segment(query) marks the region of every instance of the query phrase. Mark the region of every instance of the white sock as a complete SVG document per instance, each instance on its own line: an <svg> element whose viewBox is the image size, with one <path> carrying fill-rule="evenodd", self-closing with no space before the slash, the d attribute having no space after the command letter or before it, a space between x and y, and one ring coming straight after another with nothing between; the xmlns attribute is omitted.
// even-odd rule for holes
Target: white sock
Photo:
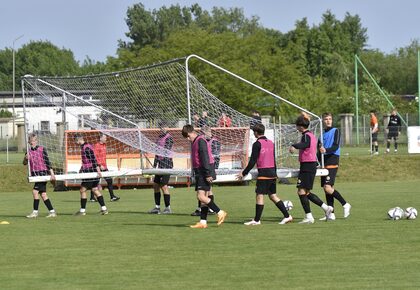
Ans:
<svg viewBox="0 0 420 290"><path fill-rule="evenodd" d="M328 208L328 205L324 203L321 205L321 208L326 212Z"/></svg>
<svg viewBox="0 0 420 290"><path fill-rule="evenodd" d="M314 219L314 218L312 214L313 213L308 213L304 216L308 219Z"/></svg>
<svg viewBox="0 0 420 290"><path fill-rule="evenodd" d="M207 224L207 220L200 220L200 223L203 224Z"/></svg>
<svg viewBox="0 0 420 290"><path fill-rule="evenodd" d="M80 212L84 213L82 212L86 212L86 209L85 208L81 208L80 211Z"/></svg>
<svg viewBox="0 0 420 290"><path fill-rule="evenodd" d="M55 213L55 210L53 208L51 211L50 209L50 213Z"/></svg>
<svg viewBox="0 0 420 290"><path fill-rule="evenodd" d="M38 210L32 210L34 211L32 212L37 214L38 212Z"/></svg>
<svg viewBox="0 0 420 290"><path fill-rule="evenodd" d="M106 206L101 206L101 210L105 210L103 211L107 210L107 207Z"/></svg>
<svg viewBox="0 0 420 290"><path fill-rule="evenodd" d="M155 208L160 209L160 205L155 205Z"/></svg>

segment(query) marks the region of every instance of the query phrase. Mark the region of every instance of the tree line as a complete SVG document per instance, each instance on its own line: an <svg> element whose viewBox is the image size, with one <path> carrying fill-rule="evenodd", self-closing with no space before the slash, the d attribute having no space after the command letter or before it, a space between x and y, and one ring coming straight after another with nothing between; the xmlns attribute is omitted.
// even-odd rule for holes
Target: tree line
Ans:
<svg viewBox="0 0 420 290"><path fill-rule="evenodd" d="M93 74L120 70L132 67L143 66L193 54L199 55L249 80L266 89L318 114L328 110L335 114L354 112L354 54L358 55L383 89L390 95L401 113L414 112L418 109L415 101L408 102L401 99L400 95L415 95L417 91L417 52L420 48L418 40L389 54L385 54L378 49L367 49L368 33L359 16L347 13L341 21L330 11L324 12L321 23L311 26L305 18L296 21L294 29L285 33L264 27L257 16L247 18L239 7L227 9L215 7L210 11L204 10L197 4L189 6L171 5L148 11L143 4L139 3L128 8L126 20L128 41L119 40L117 44L117 55L100 63L87 58L81 63L76 61L71 50L60 48L48 41L30 41L16 52L16 76L31 75L67 76ZM246 114L255 109L264 114L288 116L292 114L288 108L272 98L219 74L213 68L194 62L190 70L213 94L232 107ZM359 74L361 114L373 109L384 112L390 109L365 73ZM6 48L0 51L0 90L12 90L12 49Z"/></svg>

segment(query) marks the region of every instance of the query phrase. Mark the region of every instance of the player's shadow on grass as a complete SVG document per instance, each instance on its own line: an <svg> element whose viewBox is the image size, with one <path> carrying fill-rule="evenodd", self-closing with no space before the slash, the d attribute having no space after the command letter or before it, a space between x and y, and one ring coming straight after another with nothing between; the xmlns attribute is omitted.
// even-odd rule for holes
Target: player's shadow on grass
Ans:
<svg viewBox="0 0 420 290"><path fill-rule="evenodd" d="M180 213L162 214L150 214L150 213L146 211L147 212L141 211L120 211L122 210L116 211L110 210L110 213L116 213L127 214L125 213L132 214L136 214L152 216L169 216L167 217L174 216L190 216L190 214L186 213Z"/></svg>
<svg viewBox="0 0 420 290"><path fill-rule="evenodd" d="M140 223L124 223L121 225L128 226L150 226L167 227L175 227L184 228L182 227L188 228L189 226L190 225L182 224L171 224L153 223L144 223L138 222Z"/></svg>

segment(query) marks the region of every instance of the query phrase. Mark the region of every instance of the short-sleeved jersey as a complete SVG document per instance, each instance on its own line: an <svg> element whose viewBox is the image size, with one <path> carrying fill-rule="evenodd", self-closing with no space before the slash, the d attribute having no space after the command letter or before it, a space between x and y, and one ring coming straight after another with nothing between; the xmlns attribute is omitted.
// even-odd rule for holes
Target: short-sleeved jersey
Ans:
<svg viewBox="0 0 420 290"><path fill-rule="evenodd" d="M371 128L373 129L375 126L376 125L379 127L378 121L376 116L371 116L370 123Z"/></svg>

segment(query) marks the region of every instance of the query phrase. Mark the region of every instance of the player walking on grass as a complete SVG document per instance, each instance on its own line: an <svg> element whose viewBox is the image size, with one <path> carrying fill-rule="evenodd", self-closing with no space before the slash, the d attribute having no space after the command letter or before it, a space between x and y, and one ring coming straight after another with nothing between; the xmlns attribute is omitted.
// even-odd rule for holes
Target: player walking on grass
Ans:
<svg viewBox="0 0 420 290"><path fill-rule="evenodd" d="M99 142L94 144L94 150L95 156L97 159L98 164L100 168L101 172L107 172L108 170L106 161L107 147L106 148L107 135L100 133L100 137ZM121 198L114 194L113 187L113 182L112 177L108 177L104 179L107 183L107 187L110 195L110 202L117 201ZM93 190L91 190L90 200L95 201Z"/></svg>
<svg viewBox="0 0 420 290"><path fill-rule="evenodd" d="M334 208L327 205L315 194L311 192L316 174L317 168L317 140L313 133L308 130L310 123L309 117L306 113L302 113L295 122L297 130L302 133L301 142L294 144L289 147L289 152L294 153L295 149L299 149L299 155L300 169L297 182L297 192L306 216L299 224L310 224L314 223L314 218L312 214L309 201L313 202L324 210L327 221Z"/></svg>
<svg viewBox="0 0 420 290"><path fill-rule="evenodd" d="M207 126L205 126L201 128L201 133L202 131L208 143L209 143L214 160L214 169L219 169L221 144L219 140L213 136L212 137L211 128ZM198 201L198 206L196 210L190 215L192 216L200 216L201 210L201 203L202 202ZM208 197L214 201L214 195L212 191L213 190L210 190L208 196ZM210 210L208 214L214 214L214 212Z"/></svg>
<svg viewBox="0 0 420 290"><path fill-rule="evenodd" d="M55 182L55 175L50 163L47 151L44 147L38 145L38 137L34 134L30 134L28 141L30 145L29 150L25 155L23 162L26 166L29 162L29 167L31 176L45 176L50 175L52 184ZM55 211L49 198L46 191L47 182L36 182L34 186L32 191L34 200L33 203L33 212L26 216L28 218L37 218L39 214L39 209L40 195L45 205L49 211L49 214L45 217L49 218L53 218L57 216L56 211Z"/></svg>
<svg viewBox="0 0 420 290"><path fill-rule="evenodd" d="M260 221L264 207L264 195L268 195L270 199L278 208L284 216L280 224L285 224L292 222L293 218L288 212L284 205L283 201L276 195L276 184L277 176L275 160L275 152L274 143L264 136L265 130L264 124L256 123L252 129L257 140L253 145L252 150L251 157L246 167L242 172L238 174L238 179L241 179L248 174L253 167L257 164L258 174L256 188L256 201L255 216L253 220L243 223L246 225L260 225L262 221Z"/></svg>
<svg viewBox="0 0 420 290"><path fill-rule="evenodd" d="M171 214L172 212L170 205L170 194L169 190L168 185L170 179L170 175L155 175L153 185L154 193L155 207L148 212L154 214L160 214L161 212L160 208L161 198L161 190L163 193L165 208L162 213L165 214ZM165 124L161 124L161 131L157 141L157 145L162 149L171 150L173 145L173 138L170 134L165 127ZM173 158L157 155L156 154L154 161L153 167L156 168L169 169L173 168Z"/></svg>
<svg viewBox="0 0 420 290"><path fill-rule="evenodd" d="M191 160L196 182L195 189L197 193L197 198L201 203L201 209L200 222L190 226L192 228L207 228L207 217L209 208L217 214L218 218L217 225L221 225L226 219L227 213L219 208L208 196L211 189L211 184L216 178L214 167L214 159L211 153L211 148L203 135L198 135L193 126L189 125L185 125L182 130L183 137L188 139L192 143L191 154Z"/></svg>
<svg viewBox="0 0 420 290"><path fill-rule="evenodd" d="M387 146L386 153L390 153L390 148L391 140L394 139L394 153L397 153L398 149L398 138L401 132L401 118L397 115L397 111L398 110L394 109L391 112L391 114L388 125L387 130Z"/></svg>
<svg viewBox="0 0 420 290"><path fill-rule="evenodd" d="M374 110L371 110L370 113L370 123L371 133L372 143L371 154L376 155L378 155L379 154L378 149L378 135L379 127L377 118Z"/></svg>
<svg viewBox="0 0 420 290"><path fill-rule="evenodd" d="M82 163L80 171L82 173L88 173L97 172L98 177L90 179L83 179L81 185L80 189L81 201L81 207L79 211L74 214L80 216L86 215L87 194L87 190L92 189L93 192L101 208L100 213L103 215L109 214L103 197L101 193L98 188L99 181L102 176L100 167L97 161L93 148L91 144L85 142L83 135L76 135L75 137L77 144L81 146L81 159Z"/></svg>
<svg viewBox="0 0 420 290"><path fill-rule="evenodd" d="M348 203L346 201L343 197L334 187L335 180L338 170L339 165L340 149L340 134L338 129L333 127L333 121L332 114L327 112L322 115L324 127L323 140L322 145L319 150L321 154L324 154L324 161L325 167L329 172L327 176L321 176L321 186L324 190L328 206L334 207L334 199L336 199L340 202L343 207L344 211L344 218L347 218L350 214L351 205ZM330 220L335 220L336 218L334 212L332 212L329 217ZM326 220L326 217L324 217L319 220Z"/></svg>

